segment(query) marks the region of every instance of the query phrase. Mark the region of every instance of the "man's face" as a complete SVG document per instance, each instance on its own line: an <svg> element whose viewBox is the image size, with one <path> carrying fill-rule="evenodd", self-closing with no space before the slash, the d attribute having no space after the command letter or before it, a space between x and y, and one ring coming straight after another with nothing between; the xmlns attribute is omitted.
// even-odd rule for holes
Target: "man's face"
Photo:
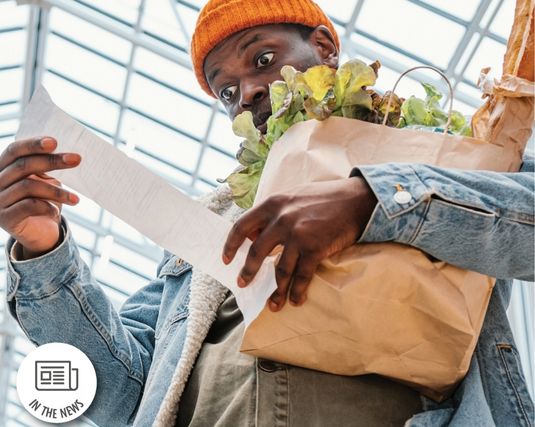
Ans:
<svg viewBox="0 0 535 427"><path fill-rule="evenodd" d="M312 34L309 40L304 40L296 28L286 25L265 25L248 29L235 34L224 40L209 53L204 64L204 73L213 92L223 103L231 120L244 111L252 111L255 125L262 133L266 133L266 122L271 113L269 93L269 84L276 80L281 80L280 71L284 65L291 65L302 72L312 66L324 63L333 66L337 66L337 52L334 46L335 56L327 60L327 55L321 40L317 43L317 37ZM328 34L318 37L328 39Z"/></svg>

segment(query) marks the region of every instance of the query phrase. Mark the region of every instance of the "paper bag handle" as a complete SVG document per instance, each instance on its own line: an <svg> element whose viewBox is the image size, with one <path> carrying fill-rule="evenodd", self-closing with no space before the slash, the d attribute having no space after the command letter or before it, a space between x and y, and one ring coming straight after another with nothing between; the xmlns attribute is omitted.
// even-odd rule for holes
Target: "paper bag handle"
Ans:
<svg viewBox="0 0 535 427"><path fill-rule="evenodd" d="M387 104L386 113L382 124L386 125L390 111L390 109L394 94L400 81L404 76L413 71L419 69L429 69L434 71L438 73L447 83L449 90L450 95L449 110L448 119L443 133L447 135L449 127L451 123L453 107L453 89L449 80L447 76L440 70L432 66L423 65L421 66L417 66L409 69L400 75L396 82L395 81L394 87L392 90Z"/></svg>

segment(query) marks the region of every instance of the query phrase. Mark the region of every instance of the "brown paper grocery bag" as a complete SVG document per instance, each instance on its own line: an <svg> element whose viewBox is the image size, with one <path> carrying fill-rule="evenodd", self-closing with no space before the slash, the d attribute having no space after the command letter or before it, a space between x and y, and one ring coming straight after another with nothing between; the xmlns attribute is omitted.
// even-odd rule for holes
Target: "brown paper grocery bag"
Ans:
<svg viewBox="0 0 535 427"><path fill-rule="evenodd" d="M299 308L287 304L279 314L265 309L246 331L241 351L259 357L341 375L359 375L369 373L377 373L408 384L437 400L447 394L451 385L459 381L465 374L479 332L494 283L493 279L439 262L433 262L421 251L398 244L364 244L351 247L321 264L308 290L306 303Z"/></svg>
<svg viewBox="0 0 535 427"><path fill-rule="evenodd" d="M241 349L245 353L299 366L342 375L380 374L411 385L439 401L465 375L479 334L495 280L485 276L430 259L421 251L400 244L385 243L355 245L322 262L308 289L306 303L299 308L288 304L277 314L266 308L246 330ZM511 147L502 147L471 138L390 128L356 120L341 118L331 118L323 122L309 121L295 125L272 147L260 182L255 205L269 196L304 183L346 178L355 165L395 162L425 163L457 168L508 171L518 169L521 159Z"/></svg>
<svg viewBox="0 0 535 427"><path fill-rule="evenodd" d="M266 307L245 331L241 352L294 365L342 375L379 374L412 386L435 400L446 399L466 373L481 329L495 279L432 259L419 250L395 243L354 245L322 262L308 289L306 303L299 308L287 304L279 313L273 313ZM309 182L346 178L354 166L391 162L423 163L468 170L518 171L533 122L533 83L515 74L503 75L502 81L487 83L488 102L473 116L474 133L480 138L472 138L387 127L355 120L332 117L323 122L313 120L295 125L272 147L258 189L255 206L273 194ZM526 8L517 6L517 23L532 22L533 10L526 16ZM517 49L516 55L524 56L524 49ZM530 26L523 25L524 31L530 31ZM513 62L509 53L505 61ZM519 0L521 6L529 1Z"/></svg>

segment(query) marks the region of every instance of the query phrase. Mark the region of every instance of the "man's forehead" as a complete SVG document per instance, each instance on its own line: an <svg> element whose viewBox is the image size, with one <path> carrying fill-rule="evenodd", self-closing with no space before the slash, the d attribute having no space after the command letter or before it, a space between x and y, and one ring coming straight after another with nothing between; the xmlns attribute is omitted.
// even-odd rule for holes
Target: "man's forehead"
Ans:
<svg viewBox="0 0 535 427"><path fill-rule="evenodd" d="M236 54L238 58L243 55L246 49L250 46L280 32L285 30L289 26L284 26L280 24L268 24L249 28L233 34L228 37L218 44L207 56L204 65L204 70L209 82L212 82L219 72L221 63L228 59L230 53Z"/></svg>
<svg viewBox="0 0 535 427"><path fill-rule="evenodd" d="M242 51L251 43L250 39L257 41L272 35L275 35L286 29L290 32L290 27L282 24L266 24L256 26L242 30L229 36L215 46L209 54L216 53L226 48L235 48L239 51Z"/></svg>

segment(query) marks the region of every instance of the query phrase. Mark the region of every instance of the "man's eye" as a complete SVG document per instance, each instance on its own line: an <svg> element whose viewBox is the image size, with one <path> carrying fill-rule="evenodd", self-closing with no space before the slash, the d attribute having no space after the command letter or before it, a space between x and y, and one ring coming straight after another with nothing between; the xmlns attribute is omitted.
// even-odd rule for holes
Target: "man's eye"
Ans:
<svg viewBox="0 0 535 427"><path fill-rule="evenodd" d="M256 64L258 68L264 67L270 64L273 59L274 55L274 53L270 52L271 53L266 53L260 56L257 60L257 64Z"/></svg>
<svg viewBox="0 0 535 427"><path fill-rule="evenodd" d="M230 86L232 87L228 87L222 90L220 94L221 98L227 101L231 99L233 96L237 88L237 86Z"/></svg>

